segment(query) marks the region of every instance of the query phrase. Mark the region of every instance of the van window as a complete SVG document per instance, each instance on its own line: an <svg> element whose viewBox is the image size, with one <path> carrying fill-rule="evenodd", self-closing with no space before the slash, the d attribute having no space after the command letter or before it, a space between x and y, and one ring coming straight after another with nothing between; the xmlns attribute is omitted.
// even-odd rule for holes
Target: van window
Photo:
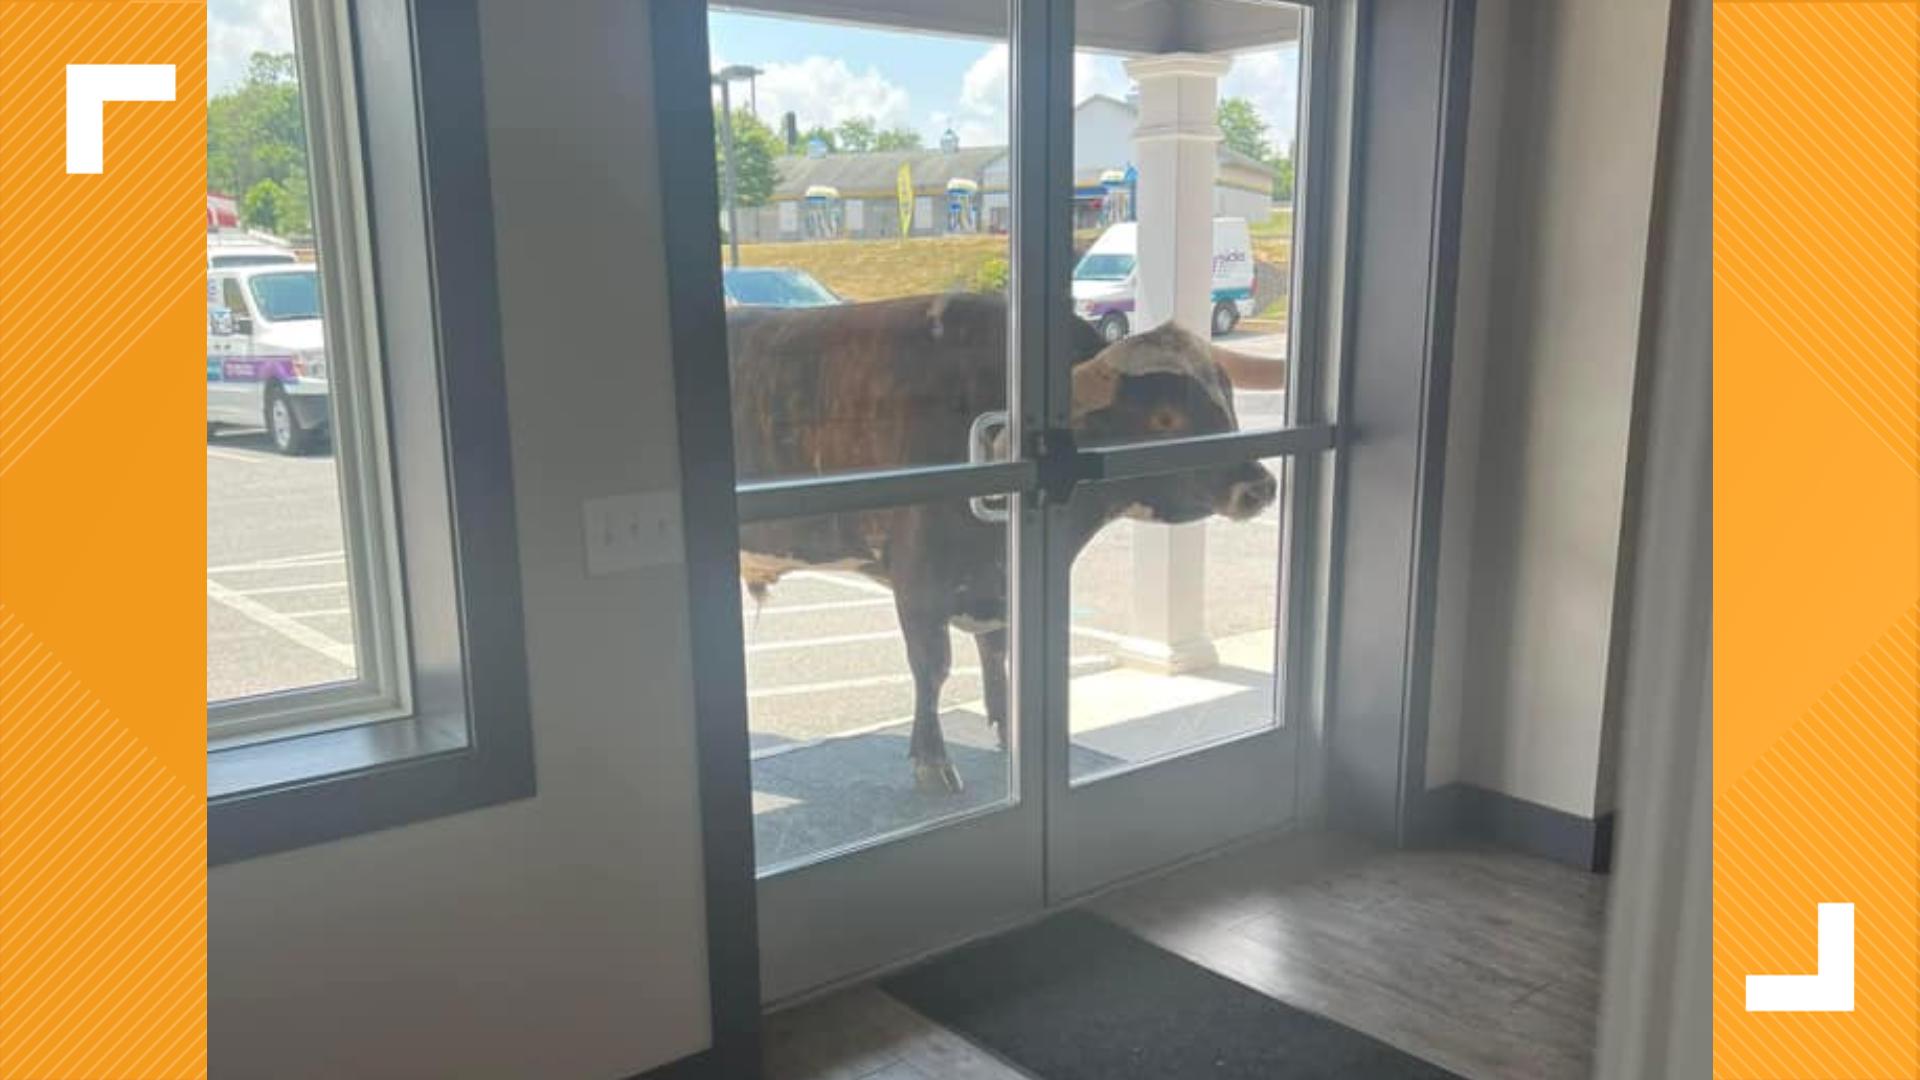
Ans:
<svg viewBox="0 0 1920 1080"><path fill-rule="evenodd" d="M249 284L261 318L275 322L289 320L318 319L320 315L316 273L311 272L265 274L253 277Z"/></svg>
<svg viewBox="0 0 1920 1080"><path fill-rule="evenodd" d="M1115 253L1089 253L1078 264L1073 274L1074 280L1101 281L1124 281L1133 271L1135 264L1135 256Z"/></svg>
<svg viewBox="0 0 1920 1080"><path fill-rule="evenodd" d="M232 278L226 278L221 281L222 304L237 317L246 315L252 310L246 303L239 282Z"/></svg>
<svg viewBox="0 0 1920 1080"><path fill-rule="evenodd" d="M218 255L210 257L210 265L216 268L234 268L250 266L292 264L298 261L290 254L259 253L253 254Z"/></svg>

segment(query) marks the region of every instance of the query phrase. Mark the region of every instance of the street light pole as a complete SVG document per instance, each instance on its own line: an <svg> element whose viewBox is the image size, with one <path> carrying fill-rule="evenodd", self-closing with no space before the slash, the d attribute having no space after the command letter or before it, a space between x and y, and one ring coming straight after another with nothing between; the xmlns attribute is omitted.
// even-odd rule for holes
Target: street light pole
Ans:
<svg viewBox="0 0 1920 1080"><path fill-rule="evenodd" d="M738 231L736 173L735 168L730 97L730 82L739 79L748 79L750 84L750 95L756 96L754 80L762 70L748 65L731 65L712 75L712 81L720 87L722 110L720 133L722 144L724 175L724 196L728 227L730 264L733 268L740 264Z"/></svg>
<svg viewBox="0 0 1920 1080"><path fill-rule="evenodd" d="M714 80L719 83L721 94L721 132L724 172L724 186L723 195L728 225L730 266L736 268L740 265L736 195L736 182L732 132L729 82L724 72Z"/></svg>

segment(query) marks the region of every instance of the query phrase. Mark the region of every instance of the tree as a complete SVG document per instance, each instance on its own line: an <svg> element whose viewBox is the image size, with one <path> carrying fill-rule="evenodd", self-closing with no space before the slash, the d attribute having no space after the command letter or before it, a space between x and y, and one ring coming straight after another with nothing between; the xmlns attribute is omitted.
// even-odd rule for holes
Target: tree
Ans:
<svg viewBox="0 0 1920 1080"><path fill-rule="evenodd" d="M880 151L920 150L923 146L921 134L909 128L897 127L890 130L880 132L875 136L874 149Z"/></svg>
<svg viewBox="0 0 1920 1080"><path fill-rule="evenodd" d="M839 150L852 153L864 153L874 149L877 135L875 122L871 117L855 116L841 122L835 129L835 145Z"/></svg>
<svg viewBox="0 0 1920 1080"><path fill-rule="evenodd" d="M287 196L280 184L271 179L261 179L248 189L241 201L241 211L243 219L247 224L272 232L278 232L281 210Z"/></svg>
<svg viewBox="0 0 1920 1080"><path fill-rule="evenodd" d="M209 188L241 199L243 221L248 225L287 235L302 235L309 230L310 211L306 203L306 143L294 55L259 52L252 55L245 78L239 86L215 95L207 101L207 172Z"/></svg>
<svg viewBox="0 0 1920 1080"><path fill-rule="evenodd" d="M1264 163L1269 163L1273 157L1273 151L1267 139L1267 125L1260 117L1251 102L1245 98L1230 97L1220 100L1217 111L1217 121L1227 145L1232 149Z"/></svg>
<svg viewBox="0 0 1920 1080"><path fill-rule="evenodd" d="M735 110L732 119L732 144L734 157L735 197L737 206L748 207L764 205L770 200L780 176L776 160L785 147L771 128L743 107ZM716 137L715 159L721 194L725 198L725 154L724 139ZM720 111L715 107L715 130L718 137L721 121Z"/></svg>
<svg viewBox="0 0 1920 1080"><path fill-rule="evenodd" d="M1293 196L1295 177L1294 161L1290 157L1279 159L1272 163L1275 171L1275 176L1272 194L1275 199L1290 200Z"/></svg>
<svg viewBox="0 0 1920 1080"><path fill-rule="evenodd" d="M816 138L822 142L828 153L833 153L838 149L835 133L830 129L820 125L816 125L800 136L799 145L802 152Z"/></svg>

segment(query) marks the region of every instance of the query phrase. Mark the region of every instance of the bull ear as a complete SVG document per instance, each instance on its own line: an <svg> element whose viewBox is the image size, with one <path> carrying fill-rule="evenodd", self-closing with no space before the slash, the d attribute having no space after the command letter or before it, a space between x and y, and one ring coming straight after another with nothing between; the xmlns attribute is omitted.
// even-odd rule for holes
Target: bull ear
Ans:
<svg viewBox="0 0 1920 1080"><path fill-rule="evenodd" d="M1110 406L1117 393L1120 373L1105 355L1098 356L1082 362L1072 369L1072 389L1071 420L1077 424L1084 416Z"/></svg>
<svg viewBox="0 0 1920 1080"><path fill-rule="evenodd" d="M1285 360L1257 357L1212 345L1210 350L1213 360L1228 376L1234 388L1242 390L1281 390L1286 388L1287 364Z"/></svg>

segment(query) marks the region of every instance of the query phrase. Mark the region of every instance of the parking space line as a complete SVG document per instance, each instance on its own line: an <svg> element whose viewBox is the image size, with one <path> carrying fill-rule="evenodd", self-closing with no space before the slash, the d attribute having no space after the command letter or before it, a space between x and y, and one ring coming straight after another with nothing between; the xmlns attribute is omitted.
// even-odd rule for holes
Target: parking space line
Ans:
<svg viewBox="0 0 1920 1080"><path fill-rule="evenodd" d="M890 599L875 599L804 603L756 608L746 607L752 617L805 613L824 611L893 606Z"/></svg>
<svg viewBox="0 0 1920 1080"><path fill-rule="evenodd" d="M272 559L212 566L207 567L207 573L233 573L288 569L344 563L344 551L332 551L303 554Z"/></svg>
<svg viewBox="0 0 1920 1080"><path fill-rule="evenodd" d="M333 616L339 616L351 614L351 608L329 608L324 609L281 612L287 616L295 619Z"/></svg>
<svg viewBox="0 0 1920 1080"><path fill-rule="evenodd" d="M209 579L207 585L208 598L296 643L350 668L356 666L357 660L354 648L316 630L241 593Z"/></svg>
<svg viewBox="0 0 1920 1080"><path fill-rule="evenodd" d="M230 590L236 595L250 596L284 594L328 590L333 589L345 589L348 583L344 580L339 581L288 585L256 587Z"/></svg>
<svg viewBox="0 0 1920 1080"><path fill-rule="evenodd" d="M243 454L228 450L224 450L208 446L207 451L209 457L221 460L256 465L272 463L276 460L257 455Z"/></svg>
<svg viewBox="0 0 1920 1080"><path fill-rule="evenodd" d="M901 639L900 631L896 629L889 630L747 644L744 651L749 655L771 652ZM1125 645L1136 640L1128 635L1075 624L1070 627L1070 633L1112 644ZM950 631L957 636L966 633L957 629ZM292 615L323 614L327 612L302 613Z"/></svg>
<svg viewBox="0 0 1920 1080"><path fill-rule="evenodd" d="M785 697L850 689L860 689L913 683L913 676L908 673L793 685L750 691L747 696L751 700ZM1082 656L1069 659L1069 670L1112 663L1111 658L1103 656ZM951 668L948 677L977 676L982 672L979 666Z"/></svg>
<svg viewBox="0 0 1920 1080"><path fill-rule="evenodd" d="M795 579L821 582L836 585L853 590L892 598L893 594L889 588L876 582L848 575L836 574L817 571L798 571L787 575Z"/></svg>
<svg viewBox="0 0 1920 1080"><path fill-rule="evenodd" d="M901 639L901 635L897 628L883 631L749 644L744 647L747 654L753 654L816 647Z"/></svg>

